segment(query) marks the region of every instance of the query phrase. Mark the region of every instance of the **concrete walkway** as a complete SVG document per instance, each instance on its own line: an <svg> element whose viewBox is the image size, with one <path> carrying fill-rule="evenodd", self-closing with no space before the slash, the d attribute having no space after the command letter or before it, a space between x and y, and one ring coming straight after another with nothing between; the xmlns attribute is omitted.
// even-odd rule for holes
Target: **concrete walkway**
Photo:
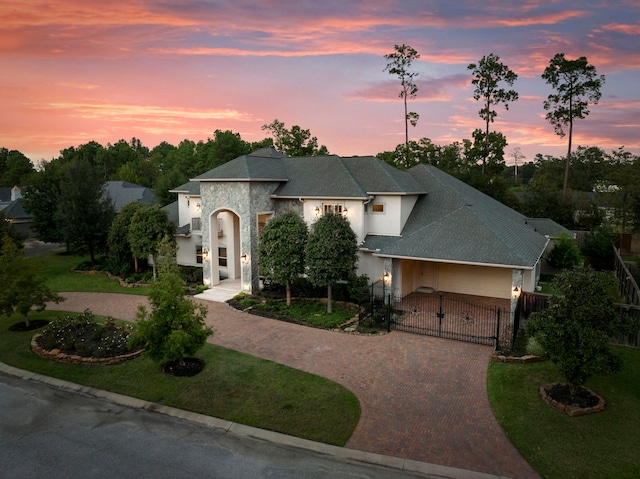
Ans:
<svg viewBox="0 0 640 479"><path fill-rule="evenodd" d="M360 336L305 327L254 316L236 311L222 303L206 302L209 309L207 322L215 330L210 342L323 376L342 384L358 396L362 411L359 423L347 444L348 448L390 456L519 479L538 479L539 475L527 464L507 438L497 423L490 408L486 391L486 371L491 351L489 347L397 332L375 336ZM50 305L49 309L79 311L89 308L97 314L133 321L138 305L146 305L146 298L132 295L92 293L63 293L67 300L59 305Z"/></svg>

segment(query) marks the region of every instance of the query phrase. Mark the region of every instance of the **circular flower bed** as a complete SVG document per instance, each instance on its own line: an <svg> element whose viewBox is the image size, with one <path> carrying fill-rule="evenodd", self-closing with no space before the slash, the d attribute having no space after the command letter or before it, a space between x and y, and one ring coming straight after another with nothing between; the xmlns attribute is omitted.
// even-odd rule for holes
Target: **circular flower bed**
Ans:
<svg viewBox="0 0 640 479"><path fill-rule="evenodd" d="M110 317L103 323L97 322L92 312L87 310L82 313L53 321L32 338L31 346L33 351L43 357L63 362L94 364L116 364L133 358L141 353L142 349L131 349L128 344L131 331L129 328L117 326Z"/></svg>
<svg viewBox="0 0 640 479"><path fill-rule="evenodd" d="M577 386L573 392L569 384L563 383L553 383L541 385L539 389L539 395L546 403L558 410L572 417L595 413L603 411L605 407L605 400L600 396L591 390L582 386Z"/></svg>

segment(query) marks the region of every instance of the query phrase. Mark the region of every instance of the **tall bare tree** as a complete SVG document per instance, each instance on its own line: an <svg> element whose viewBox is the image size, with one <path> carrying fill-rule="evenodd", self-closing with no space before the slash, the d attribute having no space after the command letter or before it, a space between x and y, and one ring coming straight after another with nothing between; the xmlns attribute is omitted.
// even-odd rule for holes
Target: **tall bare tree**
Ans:
<svg viewBox="0 0 640 479"><path fill-rule="evenodd" d="M558 53L551 59L549 65L545 68L542 78L553 87L555 93L549 95L544 102L544 109L548 111L545 118L551 123L556 133L561 137L565 137L565 128L568 128L568 148L566 157L563 187L563 199L566 198L571 155L573 126L574 119L583 119L590 113L589 104L597 104L601 96L600 89L606 80L603 74L598 76L595 66L589 64L586 57L581 57L575 60L566 59L564 53Z"/></svg>
<svg viewBox="0 0 640 479"><path fill-rule="evenodd" d="M396 75L400 80L402 88L398 96L403 99L404 105L405 133L405 143L407 155L407 159L410 160L410 154L408 128L409 123L415 127L419 118L419 114L415 112L408 112L407 99L416 97L418 89L414 82L414 78L418 76L418 72L411 72L410 69L413 61L420 58L420 54L410 46L404 44L402 45L395 45L394 52L384 56L387 61L387 64L384 70L388 72L392 75Z"/></svg>
<svg viewBox="0 0 640 479"><path fill-rule="evenodd" d="M512 86L518 76L507 66L500 62L500 57L492 53L487 56L483 56L477 64L473 63L468 65L468 69L472 70L473 76L472 84L475 85L474 100L482 100L483 106L479 112L479 116L486 122L484 136L485 140L488 144L489 136L489 126L494 120L497 115L495 108L498 104L503 104L504 108L508 110L510 102L517 100L519 96L516 91L503 88L499 85L503 82ZM485 148L482 165L482 174L485 174L485 166L489 152L489 148Z"/></svg>

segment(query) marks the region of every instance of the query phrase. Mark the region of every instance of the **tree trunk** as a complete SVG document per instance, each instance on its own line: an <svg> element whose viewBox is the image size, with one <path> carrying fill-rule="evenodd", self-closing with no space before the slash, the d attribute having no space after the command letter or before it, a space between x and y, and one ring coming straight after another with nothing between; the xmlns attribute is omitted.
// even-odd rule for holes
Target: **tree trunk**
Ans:
<svg viewBox="0 0 640 479"><path fill-rule="evenodd" d="M134 257L134 272L137 274L139 271L138 258L136 257Z"/></svg>
<svg viewBox="0 0 640 479"><path fill-rule="evenodd" d="M152 255L152 259L153 265L152 263L153 278L154 282L157 281L156 261L156 255Z"/></svg>
<svg viewBox="0 0 640 479"><path fill-rule="evenodd" d="M286 283L286 305L289 306L291 305L291 288L290 283L288 280Z"/></svg>
<svg viewBox="0 0 640 479"><path fill-rule="evenodd" d="M569 173L571 156L572 142L572 129L573 125L572 108L572 103L570 98L570 104L569 108L570 112L569 117L569 129L568 148L565 166L564 180L563 185L563 194L562 196L563 200L566 200L567 194Z"/></svg>
<svg viewBox="0 0 640 479"><path fill-rule="evenodd" d="M330 282L327 286L327 311L330 315L333 312L332 307L332 286Z"/></svg>
<svg viewBox="0 0 640 479"><path fill-rule="evenodd" d="M24 314L24 319L27 330L30 326L30 321L28 316L28 312Z"/></svg>

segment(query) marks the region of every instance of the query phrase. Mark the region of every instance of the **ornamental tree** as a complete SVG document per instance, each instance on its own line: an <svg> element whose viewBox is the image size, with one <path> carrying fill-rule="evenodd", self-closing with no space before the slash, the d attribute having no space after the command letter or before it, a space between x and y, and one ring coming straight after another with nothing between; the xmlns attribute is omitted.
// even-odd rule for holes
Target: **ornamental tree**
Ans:
<svg viewBox="0 0 640 479"><path fill-rule="evenodd" d="M156 259L159 246L161 241L167 236L173 239L173 235L175 231L175 227L168 218L167 211L162 209L157 205L149 204L137 209L131 218L127 235L127 238L131 246L131 250L135 259L151 256L153 260L153 279L157 279Z"/></svg>
<svg viewBox="0 0 640 479"><path fill-rule="evenodd" d="M572 386L572 392L576 391L577 386L583 385L593 374L607 375L621 370L623 360L610 349L610 339L617 335L637 332L640 325L633 318L620 315L612 301L617 291L616 277L609 273L595 271L589 266L581 266L575 269L563 271L553 280L553 285L558 293L549 299L549 306L546 310L532 314L527 321L527 332L536 337L567 382Z"/></svg>
<svg viewBox="0 0 640 479"><path fill-rule="evenodd" d="M304 273L304 256L308 233L307 225L301 217L292 212L286 212L271 219L265 226L260 235L259 251L259 258L261 274L266 278L278 284L284 284L286 288L286 300L288 307L291 303L291 283Z"/></svg>
<svg viewBox="0 0 640 479"><path fill-rule="evenodd" d="M341 215L333 214L328 214L319 218L314 225L307 241L306 251L307 274L310 281L317 286L327 286L327 312L332 314L332 287L337 281L349 279L356 269L357 257L357 237L351 228L347 219Z"/></svg>
<svg viewBox="0 0 640 479"><path fill-rule="evenodd" d="M44 311L47 302L59 303L65 299L49 289L43 278L39 276L36 263L23 260L24 251L18 248L8 235L4 235L0 252L0 285L0 313L9 316L15 312L23 316L27 328L30 327L29 314L33 307L38 311Z"/></svg>
<svg viewBox="0 0 640 479"><path fill-rule="evenodd" d="M181 361L192 355L205 344L206 340L213 332L205 323L207 307L185 297L185 288L175 261L175 246L168 238L160 244L158 256L159 279L151 285L148 296L152 311L147 310L145 306L140 306L136 315L138 321L136 331L132 337L132 344L138 344L145 345L146 351L153 360L159 362Z"/></svg>

